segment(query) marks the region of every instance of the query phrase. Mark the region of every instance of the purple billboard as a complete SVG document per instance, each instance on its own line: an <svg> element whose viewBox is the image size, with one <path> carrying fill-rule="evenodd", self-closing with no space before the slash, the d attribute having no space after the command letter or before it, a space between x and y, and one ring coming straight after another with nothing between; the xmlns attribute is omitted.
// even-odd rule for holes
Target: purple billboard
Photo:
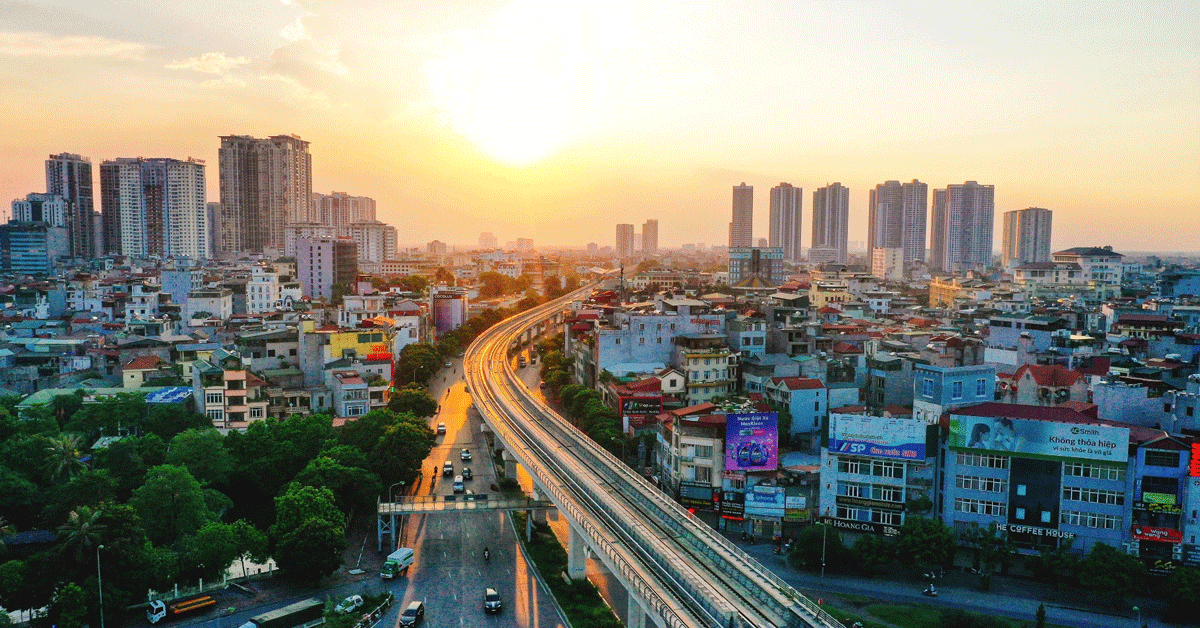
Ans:
<svg viewBox="0 0 1200 628"><path fill-rule="evenodd" d="M730 471L774 471L778 469L778 413L754 413L750 414L727 414L726 419L725 470Z"/></svg>

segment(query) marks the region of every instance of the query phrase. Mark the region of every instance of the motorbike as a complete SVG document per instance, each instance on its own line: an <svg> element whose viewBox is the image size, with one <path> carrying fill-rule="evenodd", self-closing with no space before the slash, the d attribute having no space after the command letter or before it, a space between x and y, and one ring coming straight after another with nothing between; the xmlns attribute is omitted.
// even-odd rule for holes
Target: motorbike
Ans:
<svg viewBox="0 0 1200 628"><path fill-rule="evenodd" d="M773 554L778 555L782 554L783 552L783 547L780 545L775 545L773 548Z"/></svg>
<svg viewBox="0 0 1200 628"><path fill-rule="evenodd" d="M484 552L483 550L483 555L486 561L490 560L490 552L489 550L485 548Z"/></svg>
<svg viewBox="0 0 1200 628"><path fill-rule="evenodd" d="M935 588L931 585L922 591L922 595L930 597L938 597L938 593Z"/></svg>

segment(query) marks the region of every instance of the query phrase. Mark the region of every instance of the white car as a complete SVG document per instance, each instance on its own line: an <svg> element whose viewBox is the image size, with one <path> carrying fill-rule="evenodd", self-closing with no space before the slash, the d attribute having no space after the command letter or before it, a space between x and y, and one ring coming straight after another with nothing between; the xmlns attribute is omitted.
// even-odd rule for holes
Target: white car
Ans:
<svg viewBox="0 0 1200 628"><path fill-rule="evenodd" d="M461 452L460 456L463 461L467 461L472 460L472 454L469 449L464 448Z"/></svg>
<svg viewBox="0 0 1200 628"><path fill-rule="evenodd" d="M364 603L363 598L359 595L353 595L346 598L334 608L335 612L339 614L347 614L361 607Z"/></svg>

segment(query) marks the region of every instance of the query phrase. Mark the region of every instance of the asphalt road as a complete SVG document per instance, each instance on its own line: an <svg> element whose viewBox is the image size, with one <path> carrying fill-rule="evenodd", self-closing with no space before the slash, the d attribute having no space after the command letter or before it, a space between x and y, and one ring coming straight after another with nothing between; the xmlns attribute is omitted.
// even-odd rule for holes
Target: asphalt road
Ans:
<svg viewBox="0 0 1200 628"><path fill-rule="evenodd" d="M558 628L565 625L558 608L522 552L507 515L500 512L453 512L444 514L412 515L405 523L401 538L402 544L415 549L415 561L406 578L397 578L391 586L398 602L380 626L394 626L400 609L416 598L426 603L426 626L486 626L534 628ZM476 493L495 493L490 488L497 480L480 428L480 421L469 412L471 399L463 384L461 360L456 360L430 383L430 391L439 401L441 408L430 424L446 422L447 434L438 437L438 444L423 465L425 469L438 468L437 480L431 486L428 475L417 490L423 495L452 495L452 476L441 475L442 464L448 460L454 464L455 474L460 474L463 466L468 466L475 472L472 480L464 480L465 488ZM486 615L482 609L484 590L488 587L496 589L503 599L505 609L498 615ZM460 458L463 447L471 451L473 459L466 463ZM485 561L482 555L484 547L490 548L491 560Z"/></svg>

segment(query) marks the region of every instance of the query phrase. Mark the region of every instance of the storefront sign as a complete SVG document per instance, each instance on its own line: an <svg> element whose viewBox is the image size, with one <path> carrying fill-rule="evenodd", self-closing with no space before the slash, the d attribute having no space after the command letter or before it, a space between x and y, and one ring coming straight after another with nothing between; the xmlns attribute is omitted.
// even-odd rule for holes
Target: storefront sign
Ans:
<svg viewBox="0 0 1200 628"><path fill-rule="evenodd" d="M1150 503L1169 505L1173 505L1177 503L1177 499L1175 495L1162 493L1148 492L1143 492L1141 500Z"/></svg>
<svg viewBox="0 0 1200 628"><path fill-rule="evenodd" d="M803 495L789 495L785 497L785 507L788 509L803 509L807 507L807 497Z"/></svg>
<svg viewBox="0 0 1200 628"><path fill-rule="evenodd" d="M785 513L785 489L781 487L757 485L746 491L744 509L746 515L761 518L782 519Z"/></svg>
<svg viewBox="0 0 1200 628"><path fill-rule="evenodd" d="M1182 543L1182 532L1173 529L1148 526L1133 526L1132 538L1138 540L1142 540L1173 543Z"/></svg>
<svg viewBox="0 0 1200 628"><path fill-rule="evenodd" d="M1193 477L1200 477L1200 443L1193 443L1191 446L1191 454L1189 464L1189 475Z"/></svg>
<svg viewBox="0 0 1200 628"><path fill-rule="evenodd" d="M742 520L745 514L744 509L744 497L741 492L731 491L721 491L720 514L723 518L737 520Z"/></svg>
<svg viewBox="0 0 1200 628"><path fill-rule="evenodd" d="M1200 567L1200 545L1192 544L1181 544L1182 553L1181 553L1183 565L1189 567Z"/></svg>
<svg viewBox="0 0 1200 628"><path fill-rule="evenodd" d="M893 510L896 511L904 511L906 506L902 503L898 503L866 498L838 495L836 497L837 503L869 508Z"/></svg>
<svg viewBox="0 0 1200 628"><path fill-rule="evenodd" d="M713 496L713 488L707 485L682 482L679 488L679 495L680 503L686 507L708 509L712 508L714 503Z"/></svg>
<svg viewBox="0 0 1200 628"><path fill-rule="evenodd" d="M1025 534L1055 538L1059 538L1070 539L1075 537L1074 533L1051 528L1046 528L1033 526L1003 523L997 523L997 529L1001 531L1005 531L1011 534Z"/></svg>
<svg viewBox="0 0 1200 628"><path fill-rule="evenodd" d="M833 517L824 516L817 519L817 523L828 525L836 530L865 533L880 535L893 536L899 534L899 528L890 525L868 522L835 518Z"/></svg>
<svg viewBox="0 0 1200 628"><path fill-rule="evenodd" d="M1182 514L1182 508L1175 504L1165 504L1138 500L1133 503L1134 510L1139 510L1157 513L1168 514Z"/></svg>

